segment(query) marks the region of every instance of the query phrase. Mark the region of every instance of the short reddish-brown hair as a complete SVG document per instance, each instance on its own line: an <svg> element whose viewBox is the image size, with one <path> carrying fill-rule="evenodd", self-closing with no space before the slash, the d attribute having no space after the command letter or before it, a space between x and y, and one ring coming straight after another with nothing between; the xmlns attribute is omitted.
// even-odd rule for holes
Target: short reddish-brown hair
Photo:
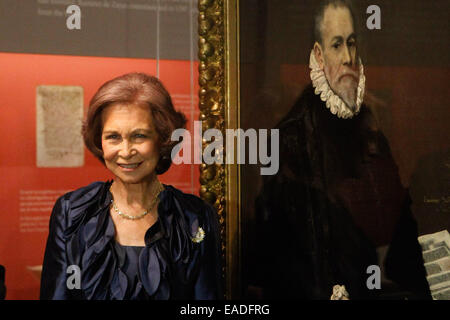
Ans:
<svg viewBox="0 0 450 320"><path fill-rule="evenodd" d="M171 151L178 141L171 141L171 135L174 130L185 127L186 121L184 114L175 110L170 95L163 85L160 80L153 76L143 73L129 73L108 81L101 86L90 101L86 119L83 124L82 133L86 147L104 164L101 136L102 135L103 125L101 115L103 110L108 106L117 103L128 105L144 105L148 106L151 113L155 128L159 136L160 159L156 168L156 173L161 174L167 171L171 164Z"/></svg>

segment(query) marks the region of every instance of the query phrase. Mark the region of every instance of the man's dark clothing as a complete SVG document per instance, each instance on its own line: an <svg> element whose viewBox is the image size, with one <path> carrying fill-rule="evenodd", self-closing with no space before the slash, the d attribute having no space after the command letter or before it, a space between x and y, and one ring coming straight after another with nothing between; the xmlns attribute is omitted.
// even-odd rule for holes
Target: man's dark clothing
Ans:
<svg viewBox="0 0 450 320"><path fill-rule="evenodd" d="M276 175L267 177L256 206L259 251L257 255L253 282L263 287L266 298L330 299L333 285L345 285L351 299L370 299L379 297L387 290L368 290L367 279L373 274L366 271L369 265L381 265L375 248L390 245L385 261L386 276L395 282L395 298L429 298L430 294L426 278L416 224L411 213L408 192L402 187L397 168L385 137L377 128L375 119L367 107L363 104L359 114L350 119L341 119L331 113L310 84L294 106L277 127L280 131L280 169Z"/></svg>

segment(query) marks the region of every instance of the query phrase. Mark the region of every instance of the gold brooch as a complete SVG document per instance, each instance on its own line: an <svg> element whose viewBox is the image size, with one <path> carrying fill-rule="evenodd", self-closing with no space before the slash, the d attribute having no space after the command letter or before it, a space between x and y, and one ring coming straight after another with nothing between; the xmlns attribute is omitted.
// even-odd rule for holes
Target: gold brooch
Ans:
<svg viewBox="0 0 450 320"><path fill-rule="evenodd" d="M199 226L197 233L194 235L195 236L191 238L194 243L199 243L204 240L205 234L204 230L200 227Z"/></svg>

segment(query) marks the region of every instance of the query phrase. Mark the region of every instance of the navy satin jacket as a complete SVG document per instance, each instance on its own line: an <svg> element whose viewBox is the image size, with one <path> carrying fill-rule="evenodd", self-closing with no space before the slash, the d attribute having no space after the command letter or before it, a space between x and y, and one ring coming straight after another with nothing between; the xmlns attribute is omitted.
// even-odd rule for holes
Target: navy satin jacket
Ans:
<svg viewBox="0 0 450 320"><path fill-rule="evenodd" d="M40 294L40 299L85 299L116 300L127 299L125 294L129 285L126 274L121 270L123 259L115 250L115 227L109 213L109 208L112 195L109 190L112 181L94 183L64 195L58 199L51 214L48 238L44 258ZM222 299L221 261L219 231L217 216L213 208L195 195L185 194L171 186L165 185L165 189L159 194L158 221L145 233L145 245L139 257L139 274L146 298L155 300L178 299ZM74 269L69 266L78 266L81 277L79 289L73 279ZM192 241L200 226L206 232L203 240L199 242Z"/></svg>

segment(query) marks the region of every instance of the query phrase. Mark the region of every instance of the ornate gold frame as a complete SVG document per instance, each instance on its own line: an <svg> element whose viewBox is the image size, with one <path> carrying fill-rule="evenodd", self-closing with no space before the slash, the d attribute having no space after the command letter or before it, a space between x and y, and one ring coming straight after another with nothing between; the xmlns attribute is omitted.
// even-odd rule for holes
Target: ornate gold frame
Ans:
<svg viewBox="0 0 450 320"><path fill-rule="evenodd" d="M199 14L198 27L199 39L199 78L200 90L199 95L200 119L202 123L203 131L212 128L219 129L225 137L225 129L234 129L239 128L239 12L239 0L198 0ZM202 164L200 169L201 197L214 205L218 213L221 230L224 267L223 273L225 282L226 298L231 299L238 298L240 294L241 246L240 217L240 177L239 166L235 164ZM202 141L203 149L207 146L208 142ZM227 151L225 145L224 156Z"/></svg>

